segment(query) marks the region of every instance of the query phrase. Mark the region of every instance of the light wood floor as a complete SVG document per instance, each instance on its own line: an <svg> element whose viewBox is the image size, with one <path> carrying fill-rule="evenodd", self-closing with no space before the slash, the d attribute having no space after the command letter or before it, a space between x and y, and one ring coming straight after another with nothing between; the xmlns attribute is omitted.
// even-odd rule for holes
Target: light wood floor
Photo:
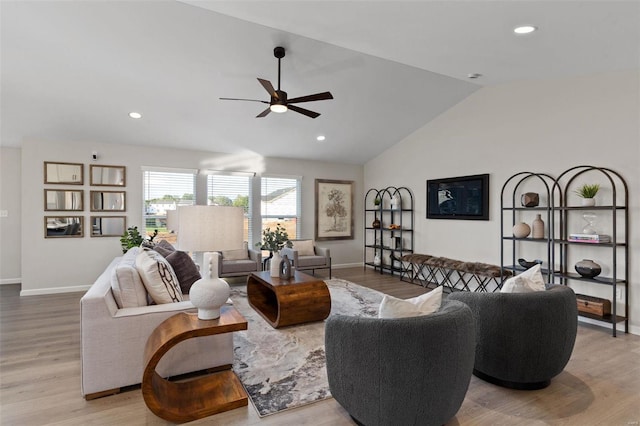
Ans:
<svg viewBox="0 0 640 426"><path fill-rule="evenodd" d="M80 395L79 306L80 293L19 297L19 285L0 285L0 425L162 425L167 423L153 415L146 407L139 388L116 395L86 402ZM640 336L620 334L617 338L611 337L609 329L580 324L573 357L563 373L556 377L548 388L537 391L514 391L491 385L473 377L465 400L457 415L447 425L640 425ZM194 422L191 424L227 425L353 425L351 419L334 399L327 400L260 419L251 405ZM334 278L341 278L403 298L424 293L425 289L386 275L382 276L368 268L334 269Z"/></svg>

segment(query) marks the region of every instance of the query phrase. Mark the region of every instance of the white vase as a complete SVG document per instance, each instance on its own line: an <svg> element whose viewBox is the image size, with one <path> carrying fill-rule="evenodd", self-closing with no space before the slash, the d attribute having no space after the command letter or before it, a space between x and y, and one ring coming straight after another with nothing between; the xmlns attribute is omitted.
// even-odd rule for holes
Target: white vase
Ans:
<svg viewBox="0 0 640 426"><path fill-rule="evenodd" d="M230 293L230 288L226 281L219 278L205 278L196 281L191 287L189 293L189 298L191 302L198 310L198 319L207 320L215 319L220 317L220 307L228 300Z"/></svg>
<svg viewBox="0 0 640 426"><path fill-rule="evenodd" d="M282 259L281 255L280 255L279 251L274 251L273 256L270 260L270 276L273 277L279 277L280 275L280 263Z"/></svg>
<svg viewBox="0 0 640 426"><path fill-rule="evenodd" d="M581 204L583 205L581 206L590 207L595 206L596 202L595 203L595 198L582 198Z"/></svg>

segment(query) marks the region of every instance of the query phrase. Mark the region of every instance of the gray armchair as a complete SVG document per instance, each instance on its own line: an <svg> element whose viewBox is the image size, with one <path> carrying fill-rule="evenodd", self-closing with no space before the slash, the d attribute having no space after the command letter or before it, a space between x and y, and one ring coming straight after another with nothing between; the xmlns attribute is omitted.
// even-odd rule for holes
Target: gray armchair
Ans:
<svg viewBox="0 0 640 426"><path fill-rule="evenodd" d="M561 373L569 360L574 346L577 330L577 307L575 294L571 288L561 285L548 285L548 290L526 293L487 293L457 292L449 295L447 300L456 300L467 304L471 309L476 320L477 343L474 370L474 375L488 382L509 388L527 390L541 389L549 385L552 378Z"/></svg>
<svg viewBox="0 0 640 426"><path fill-rule="evenodd" d="M257 250L249 249L245 242L245 248L238 250L232 250L220 252L213 252L205 253L204 263L210 267L213 275L217 272L217 276L221 278L241 276L245 276L254 272L258 272L262 270L262 256L261 252Z"/></svg>
<svg viewBox="0 0 640 426"><path fill-rule="evenodd" d="M326 320L325 335L326 365L330 390L333 396L359 424L370 426L395 425L443 425L456 415L463 401L469 385L474 362L475 332L474 319L470 309L460 302L444 300L440 310L430 315L395 319L383 319L366 317L332 316Z"/></svg>
<svg viewBox="0 0 640 426"><path fill-rule="evenodd" d="M280 252L282 256L286 255L291 261L296 270L302 271L310 269L315 276L315 269L329 269L329 278L331 278L331 264L330 249L316 246L313 240L291 240L293 247L289 248L285 247Z"/></svg>

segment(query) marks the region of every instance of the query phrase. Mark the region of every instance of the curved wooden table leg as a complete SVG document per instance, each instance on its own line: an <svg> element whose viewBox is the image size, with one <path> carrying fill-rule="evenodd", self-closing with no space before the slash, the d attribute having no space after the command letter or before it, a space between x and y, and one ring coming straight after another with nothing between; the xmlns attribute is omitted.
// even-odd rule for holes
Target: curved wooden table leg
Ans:
<svg viewBox="0 0 640 426"><path fill-rule="evenodd" d="M145 347L144 358L145 368L142 380L142 392L145 403L152 412L163 419L178 423L186 422L247 405L249 401L241 383L233 371L229 369L183 382L171 382L161 377L155 370L160 359L173 347L182 341L192 338L220 334L247 329L247 321L235 308L227 306L222 309L221 318L214 320L199 320L196 313L180 313L169 318L159 325L150 336Z"/></svg>

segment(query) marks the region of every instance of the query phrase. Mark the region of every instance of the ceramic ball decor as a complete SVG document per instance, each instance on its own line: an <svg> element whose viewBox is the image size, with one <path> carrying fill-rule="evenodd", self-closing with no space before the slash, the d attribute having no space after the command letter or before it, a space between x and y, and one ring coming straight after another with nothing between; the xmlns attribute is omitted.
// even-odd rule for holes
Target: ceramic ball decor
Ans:
<svg viewBox="0 0 640 426"><path fill-rule="evenodd" d="M519 238L525 238L530 234L531 230L530 226L527 224L523 222L519 223L517 223L513 228L513 233L514 237Z"/></svg>

